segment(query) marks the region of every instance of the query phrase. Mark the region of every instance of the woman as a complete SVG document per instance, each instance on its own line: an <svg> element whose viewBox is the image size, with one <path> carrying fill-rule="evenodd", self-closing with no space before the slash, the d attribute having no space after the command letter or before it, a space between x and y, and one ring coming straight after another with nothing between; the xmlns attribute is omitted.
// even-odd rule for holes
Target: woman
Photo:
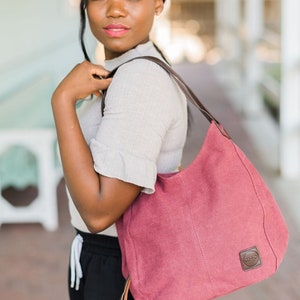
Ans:
<svg viewBox="0 0 300 300"><path fill-rule="evenodd" d="M109 300L120 299L125 281L121 272L121 256L115 223L141 192L153 193L157 173L168 173L178 170L186 137L187 123L186 99L171 78L161 67L147 60L137 60L127 63L133 57L148 55L164 59L159 51L149 39L149 35L155 16L162 12L165 0L82 0L81 5L82 33L81 37L82 47L88 61L83 39L86 12L92 33L99 42L103 44L105 55L105 67L93 64L87 61L77 65L61 82L52 96L52 105L65 180L70 200L71 223L75 227L77 234L72 245L70 273L70 299L105 299ZM101 91L107 89L104 113L101 114ZM92 94L97 95L92 100L84 101L76 112L76 102ZM120 66L113 79L104 79L108 72Z"/></svg>

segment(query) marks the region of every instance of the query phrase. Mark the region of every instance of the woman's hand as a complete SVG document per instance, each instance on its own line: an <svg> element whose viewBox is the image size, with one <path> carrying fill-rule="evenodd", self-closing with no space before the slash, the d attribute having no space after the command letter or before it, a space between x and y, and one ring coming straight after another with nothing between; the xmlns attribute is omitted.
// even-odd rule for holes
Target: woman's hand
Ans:
<svg viewBox="0 0 300 300"><path fill-rule="evenodd" d="M133 184L124 182L120 180L103 176L94 170L94 163L92 155L83 135L78 118L75 104L78 99L82 99L92 94L99 95L99 90L106 89L111 82L111 79L98 79L94 77L98 76L105 77L108 73L103 67L92 64L88 62L83 62L75 67L61 82L55 91L52 97L52 107L63 169L65 181L73 201L83 219L90 231L95 233L103 230L115 222L124 212L134 200L140 192L142 188Z"/></svg>
<svg viewBox="0 0 300 300"><path fill-rule="evenodd" d="M102 67L103 66L93 64L87 61L84 61L74 67L71 71L61 82L56 89L52 97L52 102L57 101L62 101L62 99L66 99L66 101L69 101L74 104L78 99L83 99L92 94L99 96L101 95L101 90L106 90L110 83L111 83L111 79L105 79L109 72Z"/></svg>

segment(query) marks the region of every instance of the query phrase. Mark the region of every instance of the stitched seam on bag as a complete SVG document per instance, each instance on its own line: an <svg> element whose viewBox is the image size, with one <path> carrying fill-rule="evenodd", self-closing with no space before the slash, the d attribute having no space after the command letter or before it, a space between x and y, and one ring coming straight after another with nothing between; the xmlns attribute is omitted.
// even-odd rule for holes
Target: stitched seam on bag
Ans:
<svg viewBox="0 0 300 300"><path fill-rule="evenodd" d="M209 271L205 257L203 253L204 253L203 248L202 248L200 240L196 230L195 229L196 226L195 226L193 218L189 218L192 224L193 228L193 232L196 237L201 253L202 261L204 262L206 270L207 273L210 281L211 286L213 287L213 283L211 275ZM185 200L188 204L189 210L190 217L191 215L192 210L190 204L190 203L187 199L186 194L185 192ZM182 181L184 187L184 181L182 175L180 178L181 182ZM209 289L206 290L209 292Z"/></svg>
<svg viewBox="0 0 300 300"><path fill-rule="evenodd" d="M265 221L266 215L265 210L259 195L257 191L257 189L252 176L251 173L241 157L238 150L237 151L237 147L233 141L232 144L234 147L235 151L241 162L247 172L249 176L253 187L258 201L262 209L263 213L263 227L266 239L267 240L271 250L272 251L275 258L276 263L275 270L279 269L278 268L278 261L276 253L273 247L266 230L265 225Z"/></svg>
<svg viewBox="0 0 300 300"><path fill-rule="evenodd" d="M146 296L143 292L143 289L140 288L141 284L140 279L140 277L138 265L138 260L137 253L135 245L134 240L131 235L129 230L127 230L130 237L131 243L133 244L135 260L136 277L137 282L135 284L137 288L136 289L140 294L147 298L147 294ZM132 218L132 206L130 206L130 222ZM133 285L132 278L131 279L131 286ZM128 223L129 225L129 222ZM129 270L128 271L129 273ZM130 274L129 275L130 277Z"/></svg>
<svg viewBox="0 0 300 300"><path fill-rule="evenodd" d="M127 222L126 231L127 231L130 238L131 243L133 244L135 261L135 269L137 270L138 286L140 285L139 279L137 257L136 253L136 249L135 245L134 240L131 235L130 231L128 229L130 223L132 218L132 208L130 205L128 213L130 212L130 215L129 222ZM129 276L130 278L131 276L129 272L129 268L128 265L127 265ZM131 279L131 286L132 284L132 277ZM125 248L126 250L126 247Z"/></svg>

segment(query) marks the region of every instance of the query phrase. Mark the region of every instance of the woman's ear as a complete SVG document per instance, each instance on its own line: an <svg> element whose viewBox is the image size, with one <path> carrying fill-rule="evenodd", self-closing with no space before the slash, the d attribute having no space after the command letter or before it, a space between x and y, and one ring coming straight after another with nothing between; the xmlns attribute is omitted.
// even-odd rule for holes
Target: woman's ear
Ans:
<svg viewBox="0 0 300 300"><path fill-rule="evenodd" d="M162 13L164 6L164 0L155 0L155 13L156 15L160 15Z"/></svg>

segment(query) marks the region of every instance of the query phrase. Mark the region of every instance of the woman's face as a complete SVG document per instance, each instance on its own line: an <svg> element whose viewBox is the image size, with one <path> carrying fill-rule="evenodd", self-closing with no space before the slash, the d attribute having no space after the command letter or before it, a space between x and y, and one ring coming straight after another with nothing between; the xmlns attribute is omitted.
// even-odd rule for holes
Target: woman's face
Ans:
<svg viewBox="0 0 300 300"><path fill-rule="evenodd" d="M106 59L111 59L116 57L133 48L139 44L147 42L149 39L149 34L151 30L155 14L159 14L163 8L163 0L88 0L87 9L87 13L91 30L94 35L104 46Z"/></svg>

